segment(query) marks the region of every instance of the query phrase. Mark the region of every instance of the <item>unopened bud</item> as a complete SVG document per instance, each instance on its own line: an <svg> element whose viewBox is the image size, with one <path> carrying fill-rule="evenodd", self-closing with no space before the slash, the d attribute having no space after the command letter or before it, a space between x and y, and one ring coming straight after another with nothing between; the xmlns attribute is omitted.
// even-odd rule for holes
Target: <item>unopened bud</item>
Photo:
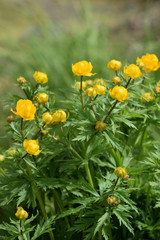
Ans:
<svg viewBox="0 0 160 240"><path fill-rule="evenodd" d="M160 86L159 88L158 86L154 88L154 92L157 94L160 94Z"/></svg>
<svg viewBox="0 0 160 240"><path fill-rule="evenodd" d="M116 76L112 78L112 83L113 83L117 85L121 83L121 81L120 77Z"/></svg>
<svg viewBox="0 0 160 240"><path fill-rule="evenodd" d="M49 133L49 129L47 130L41 130L41 133L43 136L48 134Z"/></svg>
<svg viewBox="0 0 160 240"><path fill-rule="evenodd" d="M128 175L128 174L123 178L127 180L131 177Z"/></svg>
<svg viewBox="0 0 160 240"><path fill-rule="evenodd" d="M19 76L21 77L17 78L17 81L22 85L28 81L23 77Z"/></svg>
<svg viewBox="0 0 160 240"><path fill-rule="evenodd" d="M0 155L0 162L4 161L5 160L5 156L1 154Z"/></svg>
<svg viewBox="0 0 160 240"><path fill-rule="evenodd" d="M118 207L119 203L117 201L114 203L116 207L117 205Z"/></svg>
<svg viewBox="0 0 160 240"><path fill-rule="evenodd" d="M14 122L15 121L15 117L12 115L11 115L7 117L6 121L9 123Z"/></svg>
<svg viewBox="0 0 160 240"><path fill-rule="evenodd" d="M124 178L127 174L127 172L125 168L121 167L117 167L114 171L114 172L118 178Z"/></svg>
<svg viewBox="0 0 160 240"><path fill-rule="evenodd" d="M37 102L34 103L35 107L38 107L39 103Z"/></svg>
<svg viewBox="0 0 160 240"><path fill-rule="evenodd" d="M98 131L102 131L105 130L107 126L106 123L99 121L97 121L96 124L95 129L100 130Z"/></svg>
<svg viewBox="0 0 160 240"><path fill-rule="evenodd" d="M142 61L139 61L139 63L138 61L136 65L141 69L144 70L145 65Z"/></svg>

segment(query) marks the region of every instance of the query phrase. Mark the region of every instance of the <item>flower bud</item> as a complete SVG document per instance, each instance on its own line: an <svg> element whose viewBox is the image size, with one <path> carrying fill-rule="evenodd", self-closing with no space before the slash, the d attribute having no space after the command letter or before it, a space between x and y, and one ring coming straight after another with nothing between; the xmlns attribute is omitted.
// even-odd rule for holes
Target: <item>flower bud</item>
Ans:
<svg viewBox="0 0 160 240"><path fill-rule="evenodd" d="M5 159L5 155L0 154L0 162L4 161Z"/></svg>
<svg viewBox="0 0 160 240"><path fill-rule="evenodd" d="M41 130L41 133L43 136L48 134L49 133L49 129L47 130Z"/></svg>
<svg viewBox="0 0 160 240"><path fill-rule="evenodd" d="M125 168L121 167L117 167L114 171L115 175L119 178L124 178L127 174L127 172Z"/></svg>
<svg viewBox="0 0 160 240"><path fill-rule="evenodd" d="M156 86L154 89L154 91L156 94L160 94L160 87Z"/></svg>
<svg viewBox="0 0 160 240"><path fill-rule="evenodd" d="M40 105L38 104L40 103L36 102L34 104L36 108Z"/></svg>
<svg viewBox="0 0 160 240"><path fill-rule="evenodd" d="M87 82L86 81L82 81L82 89L86 88L87 84ZM81 82L79 82L77 81L76 83L80 91L81 87Z"/></svg>
<svg viewBox="0 0 160 240"><path fill-rule="evenodd" d="M108 197L104 200L110 205L115 204L115 203L117 199L118 198L114 195L109 197Z"/></svg>
<svg viewBox="0 0 160 240"><path fill-rule="evenodd" d="M49 98L48 94L44 93L39 93L36 97L37 101L40 103L44 103L48 102L48 96Z"/></svg>
<svg viewBox="0 0 160 240"><path fill-rule="evenodd" d="M33 77L38 84L44 84L49 81L48 80L47 74L42 72L36 71L33 76Z"/></svg>
<svg viewBox="0 0 160 240"><path fill-rule="evenodd" d="M131 177L128 175L128 174L123 178L127 180Z"/></svg>
<svg viewBox="0 0 160 240"><path fill-rule="evenodd" d="M112 84L113 82L116 86L117 85L121 83L121 81L120 77L116 76L112 78Z"/></svg>
<svg viewBox="0 0 160 240"><path fill-rule="evenodd" d="M43 114L42 117L43 121L47 124L51 124L53 119L52 118L52 114L51 116L49 112L47 112Z"/></svg>
<svg viewBox="0 0 160 240"><path fill-rule="evenodd" d="M12 115L11 115L7 117L6 121L9 123L14 122L15 121L15 117Z"/></svg>
<svg viewBox="0 0 160 240"><path fill-rule="evenodd" d="M106 123L99 121L97 121L96 124L95 129L99 130L97 131L102 131L106 129L107 126Z"/></svg>
<svg viewBox="0 0 160 240"><path fill-rule="evenodd" d="M93 81L91 80L86 80L87 84L88 85L92 86L93 85Z"/></svg>
<svg viewBox="0 0 160 240"><path fill-rule="evenodd" d="M57 141L61 139L60 138L59 135L55 136L54 135L54 139Z"/></svg>
<svg viewBox="0 0 160 240"><path fill-rule="evenodd" d="M96 86L95 84L93 88L96 90L98 96L99 95L104 95L106 92L106 87L102 86L103 85L96 84Z"/></svg>
<svg viewBox="0 0 160 240"><path fill-rule="evenodd" d="M107 84L103 78L97 78L94 80L94 84L101 84L105 86L107 86Z"/></svg>
<svg viewBox="0 0 160 240"><path fill-rule="evenodd" d="M27 210L26 212L22 207L17 207L17 213L16 211L15 215L18 219L23 220L29 217L28 216Z"/></svg>
<svg viewBox="0 0 160 240"><path fill-rule="evenodd" d="M116 71L120 69L122 65L123 64L119 61L115 60L111 60L107 65L109 69L110 67L111 70L115 70Z"/></svg>
<svg viewBox="0 0 160 240"><path fill-rule="evenodd" d="M97 94L96 90L92 87L91 87L87 89L86 88L85 94L86 96L93 97L97 95Z"/></svg>
<svg viewBox="0 0 160 240"><path fill-rule="evenodd" d="M62 110L57 110L52 116L52 124L60 123L61 122L65 122L67 118L66 115L66 113Z"/></svg>
<svg viewBox="0 0 160 240"><path fill-rule="evenodd" d="M142 101L149 102L154 100L154 96L150 93L147 93L143 94L143 96L141 98Z"/></svg>
<svg viewBox="0 0 160 240"><path fill-rule="evenodd" d="M117 201L114 203L116 207L117 205L118 207L119 203Z"/></svg>
<svg viewBox="0 0 160 240"><path fill-rule="evenodd" d="M145 66L145 64L141 61L137 61L136 65L141 69L144 70Z"/></svg>
<svg viewBox="0 0 160 240"><path fill-rule="evenodd" d="M21 77L17 78L17 81L22 85L28 81L23 77L19 76Z"/></svg>
<svg viewBox="0 0 160 240"><path fill-rule="evenodd" d="M11 149L6 153L10 156L14 156L16 153L16 149Z"/></svg>

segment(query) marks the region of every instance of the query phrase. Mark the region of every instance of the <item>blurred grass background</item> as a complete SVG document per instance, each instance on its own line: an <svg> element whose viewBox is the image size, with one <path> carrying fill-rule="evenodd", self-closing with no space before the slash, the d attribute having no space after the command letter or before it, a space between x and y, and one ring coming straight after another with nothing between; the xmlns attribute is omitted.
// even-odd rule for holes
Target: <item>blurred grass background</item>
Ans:
<svg viewBox="0 0 160 240"><path fill-rule="evenodd" d="M69 94L67 89L73 84L74 78L71 69L71 64L81 60L90 60L94 68L93 72L99 73L95 77L102 77L107 80L113 76L112 71L107 70L106 63L113 58L124 62L135 63L136 57L146 53L155 53L160 59L160 37L159 33L160 29L159 21L160 1L152 0L89 0L60 0L0 0L0 30L1 34L0 45L0 74L1 78L0 85L0 95L2 100L0 104L1 114L1 121L0 142L2 147L9 147L9 140L5 138L5 125L6 117L11 114L9 110L5 108L4 100L11 94L19 94L23 97L23 93L15 85L17 77L22 76L29 80L33 79L33 74L35 70L46 72L49 78L49 86L55 93L57 100ZM160 78L160 70L152 74L158 81Z"/></svg>

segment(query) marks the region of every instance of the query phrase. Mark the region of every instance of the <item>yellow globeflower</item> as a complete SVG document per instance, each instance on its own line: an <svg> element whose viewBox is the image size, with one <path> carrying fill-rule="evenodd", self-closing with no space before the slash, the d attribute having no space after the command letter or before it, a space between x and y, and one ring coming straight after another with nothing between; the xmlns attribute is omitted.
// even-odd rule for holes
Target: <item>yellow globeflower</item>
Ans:
<svg viewBox="0 0 160 240"><path fill-rule="evenodd" d="M36 71L33 76L33 77L37 83L42 84L44 84L49 81L48 80L47 74L42 72Z"/></svg>
<svg viewBox="0 0 160 240"><path fill-rule="evenodd" d="M95 74L91 73L91 72L93 68L91 63L84 60L79 62L78 62L75 64L73 65L72 63L72 72L73 72L75 76L91 76L96 74L94 73Z"/></svg>
<svg viewBox="0 0 160 240"><path fill-rule="evenodd" d="M156 94L160 94L160 87L156 86L154 89L154 91Z"/></svg>
<svg viewBox="0 0 160 240"><path fill-rule="evenodd" d="M22 85L28 81L23 77L19 76L21 77L17 78L17 81Z"/></svg>
<svg viewBox="0 0 160 240"><path fill-rule="evenodd" d="M106 123L99 121L97 121L96 124L95 129L99 130L97 131L102 131L106 129L107 126Z"/></svg>
<svg viewBox="0 0 160 240"><path fill-rule="evenodd" d="M43 121L47 124L51 124L53 119L52 120L52 115L48 112L47 112L43 114L42 117Z"/></svg>
<svg viewBox="0 0 160 240"><path fill-rule="evenodd" d="M27 210L26 212L22 207L17 207L17 213L16 211L15 215L18 219L23 220L29 217L28 216Z"/></svg>
<svg viewBox="0 0 160 240"><path fill-rule="evenodd" d="M112 90L110 89L109 91L110 95L113 99L117 99L117 100L122 102L128 98L129 96L129 94L126 88L117 86L115 86Z"/></svg>
<svg viewBox="0 0 160 240"><path fill-rule="evenodd" d="M120 69L122 65L121 61L113 60L112 60L107 64L108 68L112 69L110 70L115 70L116 71Z"/></svg>
<svg viewBox="0 0 160 240"><path fill-rule="evenodd" d="M127 172L125 168L121 167L117 167L114 171L115 175L120 178L123 178L124 179L127 174Z"/></svg>
<svg viewBox="0 0 160 240"><path fill-rule="evenodd" d="M150 93L147 93L143 94L143 96L141 98L142 101L149 102L154 100L154 96Z"/></svg>
<svg viewBox="0 0 160 240"><path fill-rule="evenodd" d="M103 78L97 78L94 80L94 84L102 84L106 86L107 86L107 84Z"/></svg>
<svg viewBox="0 0 160 240"><path fill-rule="evenodd" d="M87 84L87 82L86 81L82 81L82 89L86 88ZM76 83L79 89L81 88L81 82L79 82L77 81Z"/></svg>
<svg viewBox="0 0 160 240"><path fill-rule="evenodd" d="M93 88L96 90L98 96L99 95L104 95L106 92L106 87L103 86L98 84L95 84Z"/></svg>
<svg viewBox="0 0 160 240"><path fill-rule="evenodd" d="M121 81L120 77L116 76L112 78L112 83L114 83L116 85L121 83Z"/></svg>
<svg viewBox="0 0 160 240"><path fill-rule="evenodd" d="M138 57L136 61L138 65L139 64L142 64L143 62L144 66L143 68L145 72L145 73L149 73L149 72L158 70L160 66L160 63L158 58L155 54L151 54L147 53L147 54L143 56L140 58Z"/></svg>
<svg viewBox="0 0 160 240"><path fill-rule="evenodd" d="M25 148L26 152L32 155L37 155L43 150L39 150L39 147L38 140L29 140L25 139L23 142L23 147Z"/></svg>
<svg viewBox="0 0 160 240"><path fill-rule="evenodd" d="M52 116L52 124L60 123L61 122L65 122L67 118L66 115L66 113L62 110L57 110Z"/></svg>
<svg viewBox="0 0 160 240"><path fill-rule="evenodd" d="M37 94L36 98L39 103L46 103L48 100L48 96L49 98L48 94L44 93L41 93Z"/></svg>
<svg viewBox="0 0 160 240"><path fill-rule="evenodd" d="M92 87L91 87L87 89L86 88L85 94L86 96L93 97L97 95L97 91Z"/></svg>
<svg viewBox="0 0 160 240"><path fill-rule="evenodd" d="M11 107L11 111L18 116L24 119L25 120L33 120L36 110L36 108L32 102L33 101L20 99L17 103L16 108L17 112L13 111Z"/></svg>
<svg viewBox="0 0 160 240"><path fill-rule="evenodd" d="M124 67L124 74L128 77L133 78L131 79L135 79L141 76L142 74L139 67L134 64L129 65L126 69L126 67Z"/></svg>

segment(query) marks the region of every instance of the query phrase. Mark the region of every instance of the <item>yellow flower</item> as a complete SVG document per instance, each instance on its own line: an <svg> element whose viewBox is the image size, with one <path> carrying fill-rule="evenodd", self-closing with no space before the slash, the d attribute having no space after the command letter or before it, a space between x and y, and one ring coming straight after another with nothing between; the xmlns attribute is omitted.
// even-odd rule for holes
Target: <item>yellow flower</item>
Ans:
<svg viewBox="0 0 160 240"><path fill-rule="evenodd" d="M41 93L37 94L36 98L39 103L46 103L48 100L48 96L49 98L48 94L44 93Z"/></svg>
<svg viewBox="0 0 160 240"><path fill-rule="evenodd" d="M107 65L109 69L110 67L111 70L115 70L116 71L120 69L122 65L121 61L113 60L110 61L110 63L109 61Z"/></svg>
<svg viewBox="0 0 160 240"><path fill-rule="evenodd" d="M23 142L23 147L25 148L26 152L32 155L37 155L43 150L39 150L39 147L38 140L29 140L25 139Z"/></svg>
<svg viewBox="0 0 160 240"><path fill-rule="evenodd" d="M65 122L67 118L66 115L66 113L62 110L57 110L52 116L52 124L58 123L61 122Z"/></svg>
<svg viewBox="0 0 160 240"><path fill-rule="evenodd" d="M96 90L92 87L89 87L91 88L86 89L85 94L87 96L92 97L97 95L97 94Z"/></svg>
<svg viewBox="0 0 160 240"><path fill-rule="evenodd" d="M137 58L137 64L142 63L144 64L144 69L145 73L149 73L149 72L158 70L160 66L160 63L158 58L155 54L151 54L147 53L147 54L141 57L141 59L139 58Z"/></svg>
<svg viewBox="0 0 160 240"><path fill-rule="evenodd" d="M160 87L156 86L154 89L154 91L156 94L160 94Z"/></svg>
<svg viewBox="0 0 160 240"><path fill-rule="evenodd" d="M107 86L107 84L103 78L97 78L94 80L94 84L104 84L102 85Z"/></svg>
<svg viewBox="0 0 160 240"><path fill-rule="evenodd" d="M95 74L91 73L91 72L93 68L91 63L84 60L79 62L78 62L75 64L73 65L72 63L72 72L73 72L75 76L91 76L96 74L94 73Z"/></svg>
<svg viewBox="0 0 160 240"><path fill-rule="evenodd" d="M143 96L141 98L142 101L149 102L154 100L154 96L150 93L147 93L143 94Z"/></svg>
<svg viewBox="0 0 160 240"><path fill-rule="evenodd" d="M86 88L87 84L87 82L86 81L82 81L82 89ZM79 82L77 81L76 83L80 91L81 86L81 82Z"/></svg>
<svg viewBox="0 0 160 240"><path fill-rule="evenodd" d="M158 82L158 87L160 87L160 79Z"/></svg>
<svg viewBox="0 0 160 240"><path fill-rule="evenodd" d="M116 85L121 83L121 81L120 77L116 76L112 78L112 83L114 83Z"/></svg>
<svg viewBox="0 0 160 240"><path fill-rule="evenodd" d="M139 67L134 64L129 65L126 69L124 66L124 73L127 77L131 77L129 78L135 79L141 76L142 74Z"/></svg>
<svg viewBox="0 0 160 240"><path fill-rule="evenodd" d="M97 121L96 124L95 129L100 130L98 131L102 131L105 130L107 126L106 123L99 121Z"/></svg>
<svg viewBox="0 0 160 240"><path fill-rule="evenodd" d="M127 172L125 168L121 167L117 167L114 171L115 175L120 178L123 178L124 179L127 174Z"/></svg>
<svg viewBox="0 0 160 240"><path fill-rule="evenodd" d="M92 86L93 85L93 81L91 80L87 80L86 79L87 85L91 85Z"/></svg>
<svg viewBox="0 0 160 240"><path fill-rule="evenodd" d="M47 112L43 114L42 117L43 121L47 124L51 124L53 119L52 118L52 114L51 116L49 112Z"/></svg>
<svg viewBox="0 0 160 240"><path fill-rule="evenodd" d="M36 71L33 76L36 82L40 84L44 84L49 81L48 80L47 74L42 72Z"/></svg>
<svg viewBox="0 0 160 240"><path fill-rule="evenodd" d="M17 81L22 85L28 81L23 77L19 76L21 77L17 78Z"/></svg>
<svg viewBox="0 0 160 240"><path fill-rule="evenodd" d="M11 149L6 153L10 156L14 156L16 153L16 149Z"/></svg>
<svg viewBox="0 0 160 240"><path fill-rule="evenodd" d="M16 211L15 215L18 219L23 220L29 217L28 216L27 210L26 212L22 207L17 207L17 213Z"/></svg>
<svg viewBox="0 0 160 240"><path fill-rule="evenodd" d="M96 90L97 94L98 95L102 95L106 93L106 87L103 86L98 84L95 84L93 88Z"/></svg>
<svg viewBox="0 0 160 240"><path fill-rule="evenodd" d="M116 85L112 90L110 89L109 91L110 95L113 99L117 99L117 100L122 102L128 98L129 96L129 94L126 88L122 87L120 87Z"/></svg>
<svg viewBox="0 0 160 240"><path fill-rule="evenodd" d="M11 111L18 116L24 119L25 120L33 120L36 110L36 108L32 102L33 101L27 100L29 99L25 100L21 99L17 102L17 104L16 108L17 112L13 111L11 107Z"/></svg>

